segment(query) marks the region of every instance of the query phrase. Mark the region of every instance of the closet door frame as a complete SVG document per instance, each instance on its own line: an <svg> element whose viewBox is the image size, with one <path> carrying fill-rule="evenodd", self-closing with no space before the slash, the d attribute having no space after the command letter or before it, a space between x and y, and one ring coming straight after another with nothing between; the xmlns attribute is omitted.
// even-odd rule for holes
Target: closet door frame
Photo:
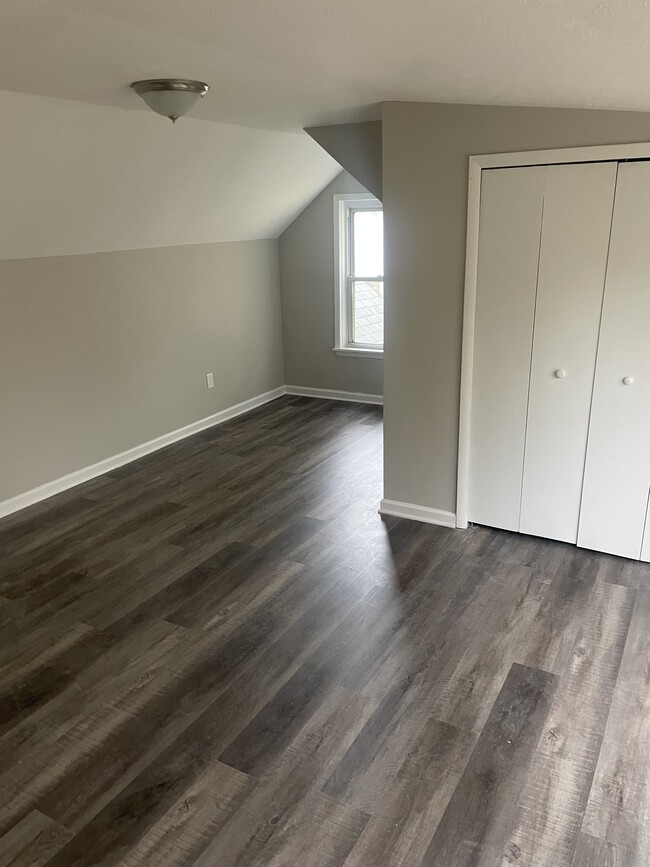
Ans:
<svg viewBox="0 0 650 867"><path fill-rule="evenodd" d="M470 468L470 445L472 406L475 323L477 288L482 170L486 169L579 163L620 161L640 159L650 160L650 143L627 144L558 149L469 156L467 230L462 345L458 454L456 520L456 528L466 528L468 524Z"/></svg>

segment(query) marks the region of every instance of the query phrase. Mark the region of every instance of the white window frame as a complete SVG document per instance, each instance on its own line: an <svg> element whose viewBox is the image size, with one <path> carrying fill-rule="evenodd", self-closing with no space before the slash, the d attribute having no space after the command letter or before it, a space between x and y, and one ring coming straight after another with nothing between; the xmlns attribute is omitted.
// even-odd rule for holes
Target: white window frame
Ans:
<svg viewBox="0 0 650 867"><path fill-rule="evenodd" d="M333 350L336 354L345 356L382 358L384 353L383 345L354 343L350 338L349 331L353 313L352 306L351 278L350 271L352 234L349 230L352 211L360 210L383 210L382 202L368 193L334 194L334 217L335 289L334 293L335 331L335 344ZM378 276L354 275L355 279L363 279L374 282L378 281ZM380 279L383 284L383 275Z"/></svg>

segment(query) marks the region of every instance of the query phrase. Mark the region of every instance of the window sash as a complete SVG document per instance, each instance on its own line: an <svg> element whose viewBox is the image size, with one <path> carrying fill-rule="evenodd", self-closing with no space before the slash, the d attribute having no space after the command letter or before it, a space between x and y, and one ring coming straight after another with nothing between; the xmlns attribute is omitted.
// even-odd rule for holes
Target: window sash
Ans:
<svg viewBox="0 0 650 867"><path fill-rule="evenodd" d="M362 211L379 212L383 212L383 208L377 205L373 205L362 207L352 205L348 205L346 218L347 226L347 249L346 274L348 279L364 280L374 282L380 279L383 280L384 274L369 276L364 276L356 273L354 266L355 262L354 249L354 217L356 213Z"/></svg>
<svg viewBox="0 0 650 867"><path fill-rule="evenodd" d="M348 336L347 345L351 347L379 350L383 349L383 341L380 343L370 343L356 340L355 291L355 283L380 283L383 289L384 281L384 277L361 278L350 275L347 279L346 292L347 324Z"/></svg>

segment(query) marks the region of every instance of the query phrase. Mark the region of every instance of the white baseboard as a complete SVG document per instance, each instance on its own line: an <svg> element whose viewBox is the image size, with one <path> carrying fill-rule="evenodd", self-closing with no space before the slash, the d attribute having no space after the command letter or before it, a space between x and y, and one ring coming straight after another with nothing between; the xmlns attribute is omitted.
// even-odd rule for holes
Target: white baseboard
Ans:
<svg viewBox="0 0 650 867"><path fill-rule="evenodd" d="M147 442L105 459L6 500L0 502L0 517L4 517L110 471L208 428L221 424L267 403L285 394L284 385L261 394L183 427L160 436Z"/></svg>
<svg viewBox="0 0 650 867"><path fill-rule="evenodd" d="M379 405L383 405L383 395L371 394L334 390L306 387L290 385L285 385L285 393L289 395L301 396L343 401L362 403Z"/></svg>
<svg viewBox="0 0 650 867"><path fill-rule="evenodd" d="M387 499L382 499L380 506L380 514L384 514L452 528L456 528L456 517L454 513L429 507L423 506Z"/></svg>

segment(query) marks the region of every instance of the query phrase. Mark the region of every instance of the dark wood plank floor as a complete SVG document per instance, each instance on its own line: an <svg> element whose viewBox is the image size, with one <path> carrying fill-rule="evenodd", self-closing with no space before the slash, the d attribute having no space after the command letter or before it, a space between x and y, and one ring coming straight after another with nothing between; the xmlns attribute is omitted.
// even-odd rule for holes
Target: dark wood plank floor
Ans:
<svg viewBox="0 0 650 867"><path fill-rule="evenodd" d="M337 867L504 865L607 867L650 864L650 571L648 567L550 542L481 528L458 531L377 516L381 487L381 411L375 407L284 397L253 413L193 437L0 522L0 616L2 627L0 694L0 865L155 865Z"/></svg>

